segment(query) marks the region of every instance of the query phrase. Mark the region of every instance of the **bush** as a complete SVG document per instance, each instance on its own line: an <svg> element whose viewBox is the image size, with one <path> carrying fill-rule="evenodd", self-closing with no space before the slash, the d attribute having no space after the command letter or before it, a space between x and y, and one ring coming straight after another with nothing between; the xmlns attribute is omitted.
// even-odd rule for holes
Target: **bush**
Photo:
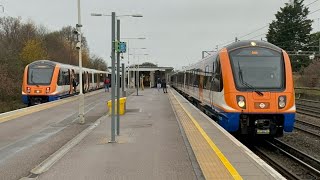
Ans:
<svg viewBox="0 0 320 180"><path fill-rule="evenodd" d="M308 87L320 87L320 80L319 82L320 73L319 68L320 70L320 58L313 60L307 67L303 69L303 72L301 78L298 80L303 86Z"/></svg>

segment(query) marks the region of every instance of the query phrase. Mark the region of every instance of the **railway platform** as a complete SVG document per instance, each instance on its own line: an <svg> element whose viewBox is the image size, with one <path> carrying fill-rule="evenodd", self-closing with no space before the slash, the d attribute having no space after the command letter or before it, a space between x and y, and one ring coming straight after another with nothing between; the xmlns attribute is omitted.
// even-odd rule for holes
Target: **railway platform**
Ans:
<svg viewBox="0 0 320 180"><path fill-rule="evenodd" d="M223 129L171 88L166 95L154 89L146 89L140 92L140 96L131 95L127 99L127 113L120 118L120 135L116 137L116 143L109 143L111 132L110 124L111 118L107 116L100 117L92 126L91 131L59 160L46 170L36 174L38 166L32 170L33 174L23 179L38 179L42 180L61 179L284 179L283 177Z"/></svg>

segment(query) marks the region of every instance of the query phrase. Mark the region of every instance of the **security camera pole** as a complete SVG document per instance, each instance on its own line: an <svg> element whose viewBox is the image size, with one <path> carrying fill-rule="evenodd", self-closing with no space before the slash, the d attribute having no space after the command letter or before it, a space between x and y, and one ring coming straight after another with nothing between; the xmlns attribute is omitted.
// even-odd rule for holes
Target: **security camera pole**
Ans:
<svg viewBox="0 0 320 180"><path fill-rule="evenodd" d="M82 28L81 21L80 4L80 0L78 0L78 21L77 28L79 40L79 82L80 89L79 100L79 122L80 124L84 124L85 123L84 114L84 100L83 89L82 72L82 41L81 26Z"/></svg>

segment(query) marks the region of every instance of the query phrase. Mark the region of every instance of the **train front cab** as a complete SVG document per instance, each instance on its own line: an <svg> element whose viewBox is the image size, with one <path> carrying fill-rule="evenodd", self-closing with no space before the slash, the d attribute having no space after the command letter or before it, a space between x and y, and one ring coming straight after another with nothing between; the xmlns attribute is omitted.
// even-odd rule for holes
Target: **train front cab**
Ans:
<svg viewBox="0 0 320 180"><path fill-rule="evenodd" d="M33 63L32 63L27 66L26 67L24 72L22 88L22 100L24 104L31 105L39 104L41 103L51 101L58 99L58 96L51 94L56 91L57 85L58 76L59 72L59 67L56 66L56 64L49 61L37 61Z"/></svg>
<svg viewBox="0 0 320 180"><path fill-rule="evenodd" d="M254 60L255 59L249 56L259 57L259 53L264 53L265 48L253 47L241 47L252 53L248 56L245 52L241 52L241 48L234 49L230 48L230 49L225 48L220 51L220 61L222 69L222 73L224 86L223 92L226 105L230 109L220 109L218 120L219 124L229 131L241 134L256 134L276 136L282 136L283 131L290 132L293 130L295 114L294 90L291 66L289 58L286 52L280 49L272 49L273 47L267 48L267 52L269 51L275 54L270 54L271 57L278 52L280 56L280 66L276 64L272 64L271 59L268 59L268 55L262 56L264 61L271 60L264 64L260 62L255 65ZM268 75L272 78L282 77L283 82L274 83L281 88L275 88L268 90L265 88L260 90L256 87L252 87L249 83L253 83L254 79L265 76L268 71L268 73L272 70L279 70L274 74ZM260 86L273 84L271 79L269 83L265 79L264 82L260 82ZM237 52L241 57L236 57ZM242 81L245 81L246 86Z"/></svg>

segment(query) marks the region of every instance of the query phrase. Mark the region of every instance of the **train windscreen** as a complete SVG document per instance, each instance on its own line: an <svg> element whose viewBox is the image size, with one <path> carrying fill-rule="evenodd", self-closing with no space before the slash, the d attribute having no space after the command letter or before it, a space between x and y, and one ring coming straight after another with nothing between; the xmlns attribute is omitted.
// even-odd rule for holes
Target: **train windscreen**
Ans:
<svg viewBox="0 0 320 180"><path fill-rule="evenodd" d="M279 90L283 89L285 85L284 77L284 63L282 55L280 52L265 48L255 47L251 47L247 48L243 48L235 50L230 52L230 59L232 66L234 79L238 90L247 90L245 91L254 90Z"/></svg>
<svg viewBox="0 0 320 180"><path fill-rule="evenodd" d="M37 66L29 67L28 72L28 84L31 85L50 85L51 82L54 69L52 66L49 66L43 65L41 66Z"/></svg>

